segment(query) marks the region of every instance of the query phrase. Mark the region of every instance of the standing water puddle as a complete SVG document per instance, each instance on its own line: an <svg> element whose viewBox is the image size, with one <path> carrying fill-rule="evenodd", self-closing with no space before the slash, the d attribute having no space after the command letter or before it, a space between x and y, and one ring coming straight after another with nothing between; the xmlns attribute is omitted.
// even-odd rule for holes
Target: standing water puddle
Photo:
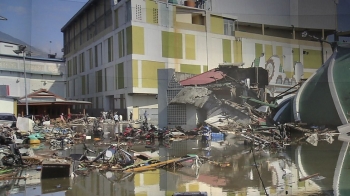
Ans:
<svg viewBox="0 0 350 196"><path fill-rule="evenodd" d="M195 154L208 159L199 167L189 165L179 169L173 170L160 169L138 173L126 173L111 171L93 171L84 176L79 176L72 178L40 180L40 172L32 168L23 169L22 176L28 176L27 180L10 180L1 182L0 195L77 195L106 196L110 195L127 196L131 195L142 196L157 196L172 195L176 192L205 192L209 195L265 195L265 190L268 195L333 195L337 193L346 196L350 188L346 180L350 164L347 144L336 140L331 144L320 141L316 147L306 143L288 146L284 150L272 151L259 151L252 155L250 146L244 144L243 140L233 135L228 135L224 142L212 142L210 147L203 151L198 140L192 139L167 142L159 144L158 142L150 147L145 143L134 143L131 149L163 161L190 154ZM124 129L125 125L114 126L110 125L105 125L104 129L106 133L100 143L107 142L111 138L115 138L115 133ZM73 153L82 153L83 149L80 143L71 148L58 150L60 156L67 156ZM92 140L86 144L95 150L102 151L104 147L94 146ZM47 150L47 146L35 150L35 154ZM318 174L313 177L309 175Z"/></svg>

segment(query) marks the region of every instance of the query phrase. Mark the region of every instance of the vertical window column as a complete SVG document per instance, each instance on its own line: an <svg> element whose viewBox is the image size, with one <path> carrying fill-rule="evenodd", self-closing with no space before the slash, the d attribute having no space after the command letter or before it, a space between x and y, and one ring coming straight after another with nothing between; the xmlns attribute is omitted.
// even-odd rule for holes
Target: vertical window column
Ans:
<svg viewBox="0 0 350 196"><path fill-rule="evenodd" d="M112 62L113 60L113 36L109 38L108 39L108 62Z"/></svg>

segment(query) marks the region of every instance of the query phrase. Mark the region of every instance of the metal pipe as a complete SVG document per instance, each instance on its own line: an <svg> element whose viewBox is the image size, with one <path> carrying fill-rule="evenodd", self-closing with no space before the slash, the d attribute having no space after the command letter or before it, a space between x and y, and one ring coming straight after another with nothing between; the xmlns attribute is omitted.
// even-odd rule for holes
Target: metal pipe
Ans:
<svg viewBox="0 0 350 196"><path fill-rule="evenodd" d="M322 62L322 66L324 63L324 51L323 40L320 40L321 48L321 52Z"/></svg>
<svg viewBox="0 0 350 196"><path fill-rule="evenodd" d="M27 91L26 77L26 73L25 58L25 53L23 50L23 55L24 69L24 79L25 91L25 95L26 109L26 113L27 117L29 115L28 112L28 106Z"/></svg>

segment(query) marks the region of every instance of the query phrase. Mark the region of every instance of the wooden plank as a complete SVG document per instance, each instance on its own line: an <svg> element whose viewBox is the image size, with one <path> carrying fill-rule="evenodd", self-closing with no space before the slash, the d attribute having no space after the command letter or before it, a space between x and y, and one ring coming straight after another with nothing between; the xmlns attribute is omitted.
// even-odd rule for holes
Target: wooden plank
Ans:
<svg viewBox="0 0 350 196"><path fill-rule="evenodd" d="M157 169L159 167L165 166L165 165L177 162L178 161L182 159L180 158L175 158L177 159L173 159L157 163L156 163L149 165L136 168L133 168L125 170L127 172L139 172L149 170Z"/></svg>

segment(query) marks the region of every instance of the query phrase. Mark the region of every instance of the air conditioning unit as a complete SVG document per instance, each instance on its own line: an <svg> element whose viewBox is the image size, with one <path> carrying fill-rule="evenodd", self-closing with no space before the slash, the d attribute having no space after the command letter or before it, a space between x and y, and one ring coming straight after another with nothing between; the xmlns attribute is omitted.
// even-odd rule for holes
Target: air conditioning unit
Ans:
<svg viewBox="0 0 350 196"><path fill-rule="evenodd" d="M62 47L61 52L64 52L64 48L63 49Z"/></svg>

